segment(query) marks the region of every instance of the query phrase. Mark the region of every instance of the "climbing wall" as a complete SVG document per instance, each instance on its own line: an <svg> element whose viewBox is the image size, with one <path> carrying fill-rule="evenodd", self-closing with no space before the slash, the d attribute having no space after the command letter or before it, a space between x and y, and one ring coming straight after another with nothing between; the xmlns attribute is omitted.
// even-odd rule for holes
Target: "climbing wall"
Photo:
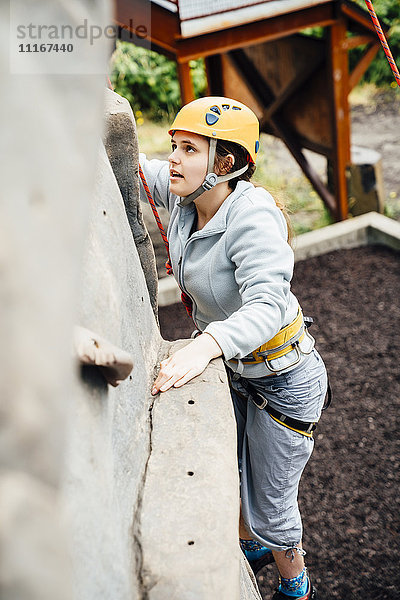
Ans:
<svg viewBox="0 0 400 600"><path fill-rule="evenodd" d="M0 595L3 600L86 600L205 599L235 600L258 597L240 553L237 538L239 487L235 454L235 424L222 361L214 361L202 375L185 387L154 398L149 394L159 361L176 347L161 339L156 320L156 286L154 259L138 206L137 147L133 118L126 101L113 95L104 100L104 81L109 48L105 38L96 55L98 63L91 76L10 72L8 61L8 7L0 5L0 59L4 78L0 107L2 160L0 166L3 192L0 202L0 360L1 460L0 483ZM83 326L133 356L133 372L116 389L108 384L99 365L81 365L72 344L74 325ZM52 18L62 25L71 8L63 1L26 3L22 0L17 3L30 18L51 9ZM111 3L79 0L75 17L88 13L105 26L111 19ZM105 149L100 139L105 127Z"/></svg>

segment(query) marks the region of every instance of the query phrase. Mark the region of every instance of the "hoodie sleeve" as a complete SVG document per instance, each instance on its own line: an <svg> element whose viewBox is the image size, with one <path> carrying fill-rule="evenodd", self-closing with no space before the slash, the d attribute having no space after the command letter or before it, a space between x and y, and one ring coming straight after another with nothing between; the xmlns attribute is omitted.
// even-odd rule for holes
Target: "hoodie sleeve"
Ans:
<svg viewBox="0 0 400 600"><path fill-rule="evenodd" d="M241 359L272 338L287 322L287 311L290 299L290 282L293 272L294 258L292 250L287 242L287 227L284 217L271 196L263 189L257 188L256 192L247 197L247 202L241 204L240 209L233 210L228 222L226 252L234 267L236 280L241 298L241 307L225 320L212 322L204 330L215 338L222 350L225 360Z"/></svg>
<svg viewBox="0 0 400 600"><path fill-rule="evenodd" d="M156 159L148 160L145 154L141 153L139 155L139 162L141 166L153 199L156 205L163 207L170 211L172 209L176 196L170 193L169 188L169 166L168 161L163 161ZM141 180L139 176L140 182L140 199L147 203L148 199Z"/></svg>

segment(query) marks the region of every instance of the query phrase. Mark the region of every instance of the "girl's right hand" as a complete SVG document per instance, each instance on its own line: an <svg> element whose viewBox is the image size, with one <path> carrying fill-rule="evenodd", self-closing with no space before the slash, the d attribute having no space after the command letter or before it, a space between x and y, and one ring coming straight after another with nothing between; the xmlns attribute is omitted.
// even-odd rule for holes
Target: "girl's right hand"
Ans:
<svg viewBox="0 0 400 600"><path fill-rule="evenodd" d="M172 356L160 362L160 370L151 390L152 395L156 395L159 391L164 392L173 387L181 387L186 383L203 372L212 359L222 355L222 350L212 336L206 333L199 336L186 346L177 351Z"/></svg>

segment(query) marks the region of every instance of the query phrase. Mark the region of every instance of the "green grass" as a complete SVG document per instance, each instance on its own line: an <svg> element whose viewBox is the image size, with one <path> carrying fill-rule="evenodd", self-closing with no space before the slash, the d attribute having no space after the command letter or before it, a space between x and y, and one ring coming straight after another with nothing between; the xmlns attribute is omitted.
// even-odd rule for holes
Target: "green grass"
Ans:
<svg viewBox="0 0 400 600"><path fill-rule="evenodd" d="M168 133L169 122L153 122L147 119L145 115L143 115L138 119L137 115L135 115L136 119L138 139L140 151L146 154L148 158L167 158L167 157L171 150L170 137Z"/></svg>
<svg viewBox="0 0 400 600"><path fill-rule="evenodd" d="M268 152L267 137L262 134L260 152L257 158L257 169L254 176L254 182L261 185L286 206L289 214L294 233L299 234L323 227L333 222L329 213L306 177L297 171L292 175L279 172L279 164L275 163Z"/></svg>

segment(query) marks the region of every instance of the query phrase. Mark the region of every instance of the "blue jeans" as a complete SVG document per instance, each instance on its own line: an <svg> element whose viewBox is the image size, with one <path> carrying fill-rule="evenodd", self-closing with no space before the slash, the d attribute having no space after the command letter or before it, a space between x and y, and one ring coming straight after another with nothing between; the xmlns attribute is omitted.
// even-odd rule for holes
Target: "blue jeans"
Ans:
<svg viewBox="0 0 400 600"><path fill-rule="evenodd" d="M239 467L241 471L241 490L242 512L246 528L255 539L272 550L282 551L297 547L302 537L302 523L297 501L300 478L313 450L314 440L277 423L265 410L260 410L250 399L246 400L235 392L235 382L232 382L231 392L237 424ZM327 387L327 377L324 363L317 351L313 350L309 357L299 366L285 374L248 380L268 401L270 406L293 418L308 422L319 421Z"/></svg>

